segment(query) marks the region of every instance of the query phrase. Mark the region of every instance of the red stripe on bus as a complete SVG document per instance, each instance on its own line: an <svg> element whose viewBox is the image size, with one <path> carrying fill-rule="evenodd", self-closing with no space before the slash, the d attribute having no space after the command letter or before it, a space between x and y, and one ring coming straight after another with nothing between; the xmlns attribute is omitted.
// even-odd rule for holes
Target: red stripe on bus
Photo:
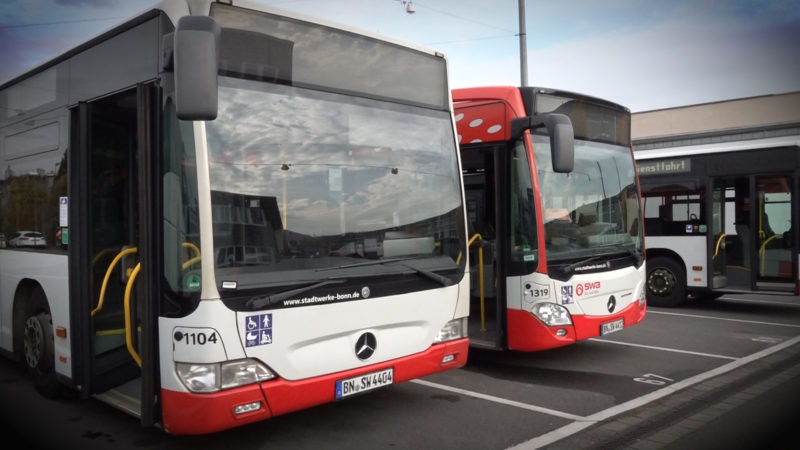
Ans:
<svg viewBox="0 0 800 450"><path fill-rule="evenodd" d="M255 384L208 394L179 392L162 389L162 404L164 430L173 434L203 434L224 430L334 401L336 380L376 371L390 367L394 367L394 384L411 380L447 370L463 367L467 360L469 342L466 338L432 346L421 353L381 363L304 380L294 381L278 379L265 382L260 385ZM260 410L235 416L232 410L237 406L257 401L263 402ZM454 360L444 364L440 361L446 355L455 355Z"/></svg>
<svg viewBox="0 0 800 450"><path fill-rule="evenodd" d="M626 328L641 322L646 317L646 303L640 307L634 302L625 309L615 314L600 316L572 315L573 325L569 326L556 326L548 327L526 310L507 309L508 337L508 349L523 351L540 351L572 344L576 342L600 335L601 324L622 318ZM560 329L566 330L566 336L557 336L556 332Z"/></svg>

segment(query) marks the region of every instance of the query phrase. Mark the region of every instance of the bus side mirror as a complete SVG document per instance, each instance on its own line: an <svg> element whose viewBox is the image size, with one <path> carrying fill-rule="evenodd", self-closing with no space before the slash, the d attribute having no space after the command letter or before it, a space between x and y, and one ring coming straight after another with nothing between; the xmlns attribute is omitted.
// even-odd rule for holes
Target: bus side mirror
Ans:
<svg viewBox="0 0 800 450"><path fill-rule="evenodd" d="M514 140L520 138L525 130L546 127L550 138L551 156L554 172L565 173L572 172L574 167L574 132L571 121L568 116L563 114L551 113L546 113L520 118L511 119L510 129L511 139Z"/></svg>
<svg viewBox="0 0 800 450"><path fill-rule="evenodd" d="M175 86L175 105L178 118L184 120L212 120L216 118L218 107L218 93L217 80L220 27L212 17L190 15L181 17L177 22L173 44L173 63Z"/></svg>

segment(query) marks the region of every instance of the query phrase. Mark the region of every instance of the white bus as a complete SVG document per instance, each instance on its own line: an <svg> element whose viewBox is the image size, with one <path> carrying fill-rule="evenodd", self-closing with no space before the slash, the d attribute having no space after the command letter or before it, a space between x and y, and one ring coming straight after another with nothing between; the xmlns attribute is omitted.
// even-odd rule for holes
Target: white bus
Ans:
<svg viewBox="0 0 800 450"><path fill-rule="evenodd" d="M187 0L166 1L0 87L0 231L11 244L0 248L0 348L5 355L23 359L39 392L52 397L69 387L85 398L96 397L139 417L143 426L157 426L172 434L201 434L234 427L465 365L468 351L467 318L469 311L466 218L446 59L436 52L254 4ZM29 246L17 232L41 234Z"/></svg>
<svg viewBox="0 0 800 450"><path fill-rule="evenodd" d="M715 298L727 293L745 293L756 292L795 295L800 294L800 283L798 235L798 185L800 181L800 140L795 136L780 136L743 142L719 143L664 150L637 151L636 155L644 202L648 281L648 303L658 306L678 306L690 296L696 298Z"/></svg>

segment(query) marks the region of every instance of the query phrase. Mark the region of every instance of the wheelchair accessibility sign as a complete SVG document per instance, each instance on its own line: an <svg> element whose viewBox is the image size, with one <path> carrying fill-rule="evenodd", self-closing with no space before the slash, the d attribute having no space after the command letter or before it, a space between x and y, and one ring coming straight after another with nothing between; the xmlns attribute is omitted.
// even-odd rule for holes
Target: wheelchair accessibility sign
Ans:
<svg viewBox="0 0 800 450"><path fill-rule="evenodd" d="M272 342L272 314L270 313L248 316L245 318L246 324L246 347L250 347L271 344Z"/></svg>

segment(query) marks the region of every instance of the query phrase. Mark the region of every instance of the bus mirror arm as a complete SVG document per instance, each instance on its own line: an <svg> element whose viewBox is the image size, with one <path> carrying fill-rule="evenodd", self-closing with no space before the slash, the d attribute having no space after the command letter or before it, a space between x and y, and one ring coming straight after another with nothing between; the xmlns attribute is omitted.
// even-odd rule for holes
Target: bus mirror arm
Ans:
<svg viewBox="0 0 800 450"><path fill-rule="evenodd" d="M572 171L574 167L574 132L571 120L565 114L549 113L541 113L526 117L511 119L510 130L511 139L514 140L522 136L524 131L539 128L543 126L547 129L550 138L551 154L553 166L553 171L561 173L568 173Z"/></svg>
<svg viewBox="0 0 800 450"><path fill-rule="evenodd" d="M171 56L167 54L169 45L165 45L165 55L163 55L162 64L165 68L171 65L174 72L176 114L180 120L213 120L217 117L218 101L217 72L218 68L218 53L221 30L217 22L209 16L190 15L181 17L177 23L173 39Z"/></svg>

